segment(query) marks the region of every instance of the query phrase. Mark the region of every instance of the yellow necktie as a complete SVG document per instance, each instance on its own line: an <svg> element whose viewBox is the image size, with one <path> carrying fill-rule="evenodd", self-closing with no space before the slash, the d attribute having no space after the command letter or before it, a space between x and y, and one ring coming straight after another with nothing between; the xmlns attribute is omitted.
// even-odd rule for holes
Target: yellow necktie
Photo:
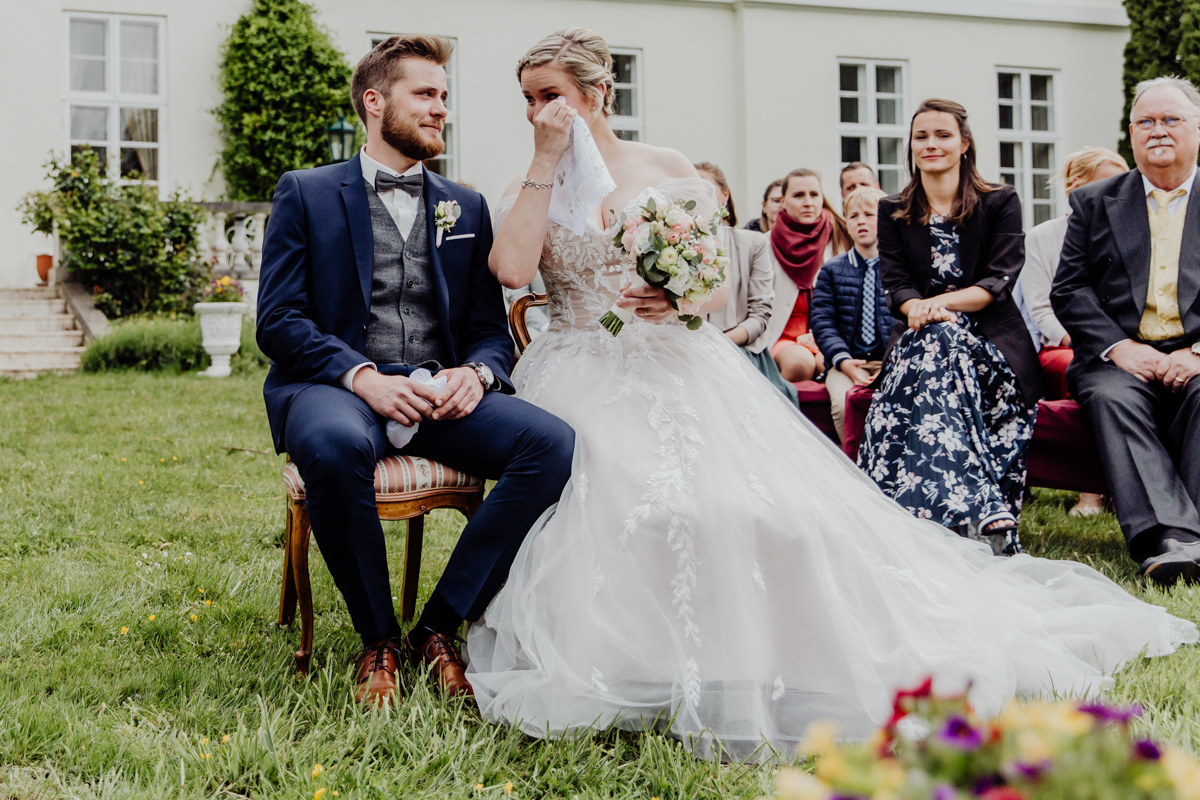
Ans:
<svg viewBox="0 0 1200 800"><path fill-rule="evenodd" d="M1180 188L1168 193L1164 190L1156 189L1152 190L1150 194L1157 204L1157 210L1153 217L1152 232L1156 233L1166 226L1170 221L1169 205L1172 200L1186 194L1186 189Z"/></svg>

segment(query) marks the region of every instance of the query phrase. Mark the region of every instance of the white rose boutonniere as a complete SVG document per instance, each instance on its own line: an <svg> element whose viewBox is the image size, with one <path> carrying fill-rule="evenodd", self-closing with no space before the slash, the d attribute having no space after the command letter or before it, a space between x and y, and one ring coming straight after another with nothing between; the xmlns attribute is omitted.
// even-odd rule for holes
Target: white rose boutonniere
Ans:
<svg viewBox="0 0 1200 800"><path fill-rule="evenodd" d="M447 201L440 201L435 208L436 246L440 248L445 232L452 230L461 214L461 209L457 201L451 200Z"/></svg>

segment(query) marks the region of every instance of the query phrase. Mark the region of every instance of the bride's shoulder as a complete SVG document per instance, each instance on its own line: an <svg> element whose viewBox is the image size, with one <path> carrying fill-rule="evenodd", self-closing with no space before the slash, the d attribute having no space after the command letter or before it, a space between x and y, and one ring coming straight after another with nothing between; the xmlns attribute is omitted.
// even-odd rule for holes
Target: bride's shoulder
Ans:
<svg viewBox="0 0 1200 800"><path fill-rule="evenodd" d="M694 178L699 177L691 162L681 153L670 148L660 147L638 142L627 142L629 151L639 165L641 174L657 174L663 179Z"/></svg>

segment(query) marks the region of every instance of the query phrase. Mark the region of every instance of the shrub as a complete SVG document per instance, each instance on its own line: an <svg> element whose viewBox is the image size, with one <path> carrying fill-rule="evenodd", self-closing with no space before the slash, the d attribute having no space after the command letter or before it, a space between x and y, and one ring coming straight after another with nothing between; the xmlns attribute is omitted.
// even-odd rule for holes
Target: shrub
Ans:
<svg viewBox="0 0 1200 800"><path fill-rule="evenodd" d="M53 184L53 189L29 193L19 206L24 222L49 235L57 228L64 250L63 265L95 290L97 307L108 316L115 318L135 314L185 310L187 299L206 278L205 268L197 259L196 232L205 215L201 206L183 199L178 192L165 202L158 199L157 189L142 182L120 182L107 178L100 158L87 146L76 152L68 164L53 156L47 163L47 177Z"/></svg>
<svg viewBox="0 0 1200 800"><path fill-rule="evenodd" d="M340 113L354 119L349 90L351 71L344 56L332 43L328 34L314 22L312 7L298 0L254 0L253 8L236 22L224 47L220 76L224 100L215 111L225 142L219 159L230 201L261 201L271 199L278 178L287 171L308 168L327 162L326 125Z"/></svg>
<svg viewBox="0 0 1200 800"><path fill-rule="evenodd" d="M114 325L106 335L90 343L81 358L81 369L86 372L98 372L115 370L160 371L176 373L206 369L211 361L203 349L199 320L193 317L172 318L159 317L129 319ZM256 343L253 324L244 319L239 352L230 361L235 373L265 367L269 362Z"/></svg>

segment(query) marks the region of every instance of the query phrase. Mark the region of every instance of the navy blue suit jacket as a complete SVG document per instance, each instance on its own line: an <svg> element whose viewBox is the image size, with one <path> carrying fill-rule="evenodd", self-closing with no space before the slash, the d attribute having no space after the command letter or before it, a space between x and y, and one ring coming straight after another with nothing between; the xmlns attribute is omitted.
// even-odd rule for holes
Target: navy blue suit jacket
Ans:
<svg viewBox="0 0 1200 800"><path fill-rule="evenodd" d="M896 321L889 310L881 281L877 280L874 300L876 324L876 343L871 349L864 349L859 343L863 298L863 277L865 265L860 262L861 256L855 253L856 261L852 261L848 252L831 259L822 266L813 292L809 317L809 325L817 345L824 355L830 369L836 369L841 360L833 362L834 357L844 354L850 358L877 360L881 358L887 341Z"/></svg>
<svg viewBox="0 0 1200 800"><path fill-rule="evenodd" d="M264 398L276 451L284 451L284 424L292 397L311 384L337 384L342 373L363 362L372 288L374 238L359 155L345 163L286 173L279 180L265 237L257 309L257 342L272 364L264 385ZM488 207L482 195L425 170L424 196L439 321L453 367L472 360L487 364L501 381L504 392L513 392L509 378L514 346L509 335L501 287L487 266L493 235ZM462 213L451 231L445 233L441 246L436 246L434 210L442 200L457 200ZM379 366L381 373L407 375L416 365Z"/></svg>

